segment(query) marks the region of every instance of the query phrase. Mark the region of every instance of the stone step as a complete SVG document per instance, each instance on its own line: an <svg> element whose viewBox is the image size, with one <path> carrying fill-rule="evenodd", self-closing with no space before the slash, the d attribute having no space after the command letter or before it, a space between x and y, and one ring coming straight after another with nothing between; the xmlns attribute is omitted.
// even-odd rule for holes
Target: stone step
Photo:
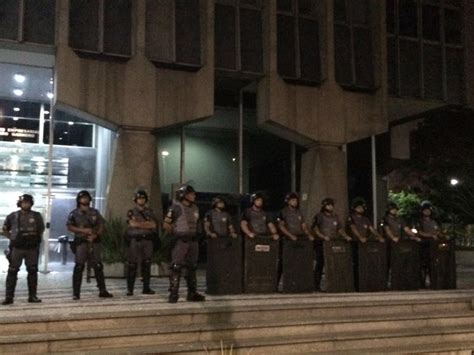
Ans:
<svg viewBox="0 0 474 355"><path fill-rule="evenodd" d="M35 328L33 323L28 323L23 326L21 334L17 328L17 334L2 333L0 337L0 350L7 349L12 344L28 348L29 344L39 345L45 343L55 346L62 351L74 349L88 349L86 344L93 344L93 348L115 347L118 343L125 345L132 343L138 338L137 346L142 341L159 345L170 343L193 342L211 342L216 339L240 341L257 336L278 338L293 337L310 337L316 333L319 337L334 334L349 334L364 328L365 334L369 334L382 332L390 335L400 330L410 330L414 333L421 331L443 329L454 329L464 327L474 327L474 313L453 315L449 314L435 315L423 314L416 314L387 317L373 317L369 316L357 318L342 317L338 319L317 319L310 321L303 321L299 319L262 320L258 322L252 322L236 324L231 322L213 323L191 323L187 325L176 325L163 323L161 317L149 317L142 320L130 319L128 323L114 319L99 319L83 322L55 323L63 327L47 327L38 332L39 327Z"/></svg>
<svg viewBox="0 0 474 355"><path fill-rule="evenodd" d="M410 353L412 349L417 352L426 352L467 350L474 346L474 325L463 327L442 327L435 329L402 329L390 332L378 331L369 333L364 330L342 333L315 334L310 336L264 336L241 339L220 339L216 336L213 340L188 341L177 343L172 342L165 344L152 344L154 336L140 335L131 335L127 340L117 339L113 345L104 343L96 344L91 341L85 341L79 340L65 344L52 343L48 346L23 347L22 351L28 351L34 348L54 353L76 353L99 354L109 353L118 354L146 353L187 354L205 353L210 354L271 354L306 353L334 353L349 352L354 354L373 353Z"/></svg>
<svg viewBox="0 0 474 355"><path fill-rule="evenodd" d="M421 316L440 313L461 314L470 312L472 297L468 294L452 295L435 295L420 295L416 298L408 299L404 301L397 295L362 296L355 300L337 296L316 298L311 296L301 296L294 299L260 299L243 298L213 299L201 304L181 302L176 305L170 305L163 299L156 299L153 295L149 298L143 297L133 301L129 298L97 299L87 301L34 305L16 305L0 308L0 334L13 334L27 330L31 332L54 331L71 328L78 329L89 329L100 328L109 324L114 327L127 327L131 324L153 324L159 322L176 325L193 323L202 324L231 322L236 324L240 322L247 323L261 320L276 321L283 319L296 319L300 321L319 319L329 320L344 317L351 319L363 318L367 316L376 317L395 317L414 314ZM95 320L106 320L99 323Z"/></svg>

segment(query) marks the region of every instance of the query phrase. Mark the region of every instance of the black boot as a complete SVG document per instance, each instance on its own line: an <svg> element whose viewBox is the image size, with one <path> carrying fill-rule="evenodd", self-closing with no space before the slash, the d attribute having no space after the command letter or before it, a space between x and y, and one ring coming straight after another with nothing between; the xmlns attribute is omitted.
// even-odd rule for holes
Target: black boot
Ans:
<svg viewBox="0 0 474 355"><path fill-rule="evenodd" d="M113 295L109 293L106 289L104 273L103 272L103 268L102 264L98 263L94 268L94 271L97 282L97 285L99 289L99 297L104 298L109 298L113 297Z"/></svg>
<svg viewBox="0 0 474 355"><path fill-rule="evenodd" d="M196 302L200 302L205 301L205 297L197 292L196 277L196 270L188 270L188 273L186 277L187 284L188 290L187 297L187 301Z"/></svg>
<svg viewBox="0 0 474 355"><path fill-rule="evenodd" d="M170 286L169 290L170 292L169 299L169 303L177 303L179 298L179 290L180 278L180 274L179 272L171 271L170 278Z"/></svg>
<svg viewBox="0 0 474 355"><path fill-rule="evenodd" d="M155 290L154 292L150 287L151 269L151 260L147 260L142 263L142 269L143 285L143 289L142 293L145 294L155 294Z"/></svg>
<svg viewBox="0 0 474 355"><path fill-rule="evenodd" d="M73 300L79 300L80 298L81 285L82 281L84 268L84 264L75 264L75 266L73 272Z"/></svg>
<svg viewBox="0 0 474 355"><path fill-rule="evenodd" d="M133 295L134 287L137 271L137 264L135 263L130 263L128 264L127 277L127 296L131 296Z"/></svg>
<svg viewBox="0 0 474 355"><path fill-rule="evenodd" d="M28 288L29 295L28 300L29 303L41 303L42 301L37 296L37 283L38 281L37 268L32 269L34 270L28 270L27 280Z"/></svg>
<svg viewBox="0 0 474 355"><path fill-rule="evenodd" d="M15 271L9 270L7 275L6 282L6 294L5 299L2 303L2 305L6 305L13 304L14 295L17 281L17 271Z"/></svg>

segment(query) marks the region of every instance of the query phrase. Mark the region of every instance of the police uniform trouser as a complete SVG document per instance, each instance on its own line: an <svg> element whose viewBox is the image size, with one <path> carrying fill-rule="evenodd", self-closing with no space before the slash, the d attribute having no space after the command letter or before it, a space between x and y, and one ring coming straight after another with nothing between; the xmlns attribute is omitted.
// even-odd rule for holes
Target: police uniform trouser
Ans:
<svg viewBox="0 0 474 355"><path fill-rule="evenodd" d="M24 259L28 275L27 276L27 280L29 295L29 297L36 297L37 289L37 280L39 251L39 247L31 249L20 249L13 246L11 253L11 260L9 265L6 283L6 299L13 299L17 280L17 274Z"/></svg>
<svg viewBox="0 0 474 355"><path fill-rule="evenodd" d="M127 250L127 260L128 264L127 281L127 287L128 291L133 292L136 276L137 272L138 264L141 260L141 268L143 280L143 290L145 291L149 290L150 286L151 268L151 261L153 253L153 243L151 240L132 238L129 246Z"/></svg>
<svg viewBox="0 0 474 355"><path fill-rule="evenodd" d="M76 297L80 295L80 290L82 281L82 277L86 262L89 260L90 264L94 270L94 272L99 290L102 292L106 291L105 280L103 269L103 265L101 262L101 244L97 242L89 242L85 241L78 244L75 255L75 265L73 273L73 293Z"/></svg>
<svg viewBox="0 0 474 355"><path fill-rule="evenodd" d="M174 296L178 295L181 268L186 267L188 272L186 278L188 289L188 293L192 294L196 292L196 271L199 249L198 242L190 240L189 241L178 238L172 250L171 255L172 262L171 263L170 288L170 293Z"/></svg>
<svg viewBox="0 0 474 355"><path fill-rule="evenodd" d="M317 239L314 243L316 262L314 273L314 277L315 289L317 291L321 289L321 280L324 267L324 254L323 241Z"/></svg>
<svg viewBox="0 0 474 355"><path fill-rule="evenodd" d="M420 246L420 278L421 286L423 289L426 285L426 277L428 276L430 277L430 281L431 283L430 252L430 240L428 239L422 239Z"/></svg>

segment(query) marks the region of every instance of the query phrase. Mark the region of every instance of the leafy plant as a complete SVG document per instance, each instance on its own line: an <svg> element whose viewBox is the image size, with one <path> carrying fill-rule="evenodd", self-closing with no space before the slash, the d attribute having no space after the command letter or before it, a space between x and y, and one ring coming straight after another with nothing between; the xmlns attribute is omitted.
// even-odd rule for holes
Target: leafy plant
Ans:
<svg viewBox="0 0 474 355"><path fill-rule="evenodd" d="M422 201L420 197L415 193L401 190L403 191L397 192L389 191L389 200L397 204L399 211L399 215L408 221L413 221L417 219L419 212L419 206Z"/></svg>
<svg viewBox="0 0 474 355"><path fill-rule="evenodd" d="M105 228L103 234L101 235L102 253L102 258L105 263L122 263L126 261L126 248L124 236L127 228L126 222L121 218L113 217L105 222Z"/></svg>

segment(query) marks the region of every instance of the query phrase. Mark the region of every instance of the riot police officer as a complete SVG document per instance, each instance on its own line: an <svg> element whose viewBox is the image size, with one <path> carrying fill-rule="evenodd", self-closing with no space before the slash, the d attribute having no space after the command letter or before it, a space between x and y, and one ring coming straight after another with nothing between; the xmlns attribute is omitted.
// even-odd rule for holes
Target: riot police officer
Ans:
<svg viewBox="0 0 474 355"><path fill-rule="evenodd" d="M204 229L206 233L207 237L212 238L225 237L229 236L233 238L238 238L235 228L232 222L230 214L226 210L226 205L224 200L221 196L217 196L212 199L211 206L211 210L205 213L204 222Z"/></svg>
<svg viewBox="0 0 474 355"><path fill-rule="evenodd" d="M348 218L348 225L349 231L352 236L354 241L365 243L371 236L375 236L376 239L381 242L384 242L384 239L372 225L372 223L366 215L367 207L364 198L355 198L351 205L351 212Z"/></svg>
<svg viewBox="0 0 474 355"><path fill-rule="evenodd" d="M164 229L171 234L174 241L174 245L171 252L170 281L170 288L169 303L176 303L179 298L179 287L182 268L187 268L187 274L186 278L188 290L187 297L187 301L199 302L205 300L205 297L197 292L197 286L196 273L199 248L197 238L197 232L199 216L199 211L195 203L196 193L193 187L185 184L178 189L176 195L177 202L174 203L168 211L164 220Z"/></svg>
<svg viewBox="0 0 474 355"><path fill-rule="evenodd" d="M334 208L335 201L331 198L322 199L320 212L314 216L311 228L314 232L316 236L314 248L315 247L316 262L314 276L315 288L316 292L321 290L320 286L324 265L323 241L328 241L342 237L348 242L352 240L347 234L341 224L338 215L335 213Z"/></svg>
<svg viewBox="0 0 474 355"><path fill-rule="evenodd" d="M286 195L285 200L286 207L281 211L277 219L279 228L284 235L291 241L296 241L299 236L305 236L311 240L315 240L303 217L302 213L299 208L299 196L296 192L291 192Z"/></svg>
<svg viewBox="0 0 474 355"><path fill-rule="evenodd" d="M40 303L41 301L37 296L38 266L39 248L45 228L43 219L40 213L30 210L34 204L33 196L28 194L23 194L18 198L17 205L20 209L8 215L3 226L3 233L10 241L11 254L6 283L6 296L3 305L13 304L18 272L24 259L28 275L27 280L29 297L27 302L34 303Z"/></svg>
<svg viewBox="0 0 474 355"><path fill-rule="evenodd" d="M99 289L99 297L105 298L114 297L106 289L104 273L103 272L103 265L101 261L101 249L100 236L104 229L104 219L97 209L91 207L92 197L88 191L82 190L76 195L76 204L77 208L70 212L67 222L67 227L70 232L74 233L75 257L75 265L73 273L73 300L79 300L83 273L87 260L91 263L97 281L97 285Z"/></svg>
<svg viewBox="0 0 474 355"><path fill-rule="evenodd" d="M421 239L420 248L420 273L421 287L426 288L426 280L429 276L430 282L432 281L431 275L430 258L430 240L437 240L442 237L441 229L438 223L432 217L433 212L431 203L428 201L423 201L420 206L421 212L420 218L417 224L418 235Z"/></svg>
<svg viewBox="0 0 474 355"><path fill-rule="evenodd" d="M352 257L354 277L355 287L358 292L359 290L359 247L358 243L366 243L371 237L375 237L380 242L384 242L383 238L373 226L371 221L366 215L367 206L365 200L360 197L356 197L351 204L351 211L347 220L347 224L348 234L350 234L353 240L352 243Z"/></svg>
<svg viewBox="0 0 474 355"><path fill-rule="evenodd" d="M403 219L398 214L398 207L396 203L390 202L387 207L387 210L381 224L384 234L388 241L387 246L387 272L390 272L391 265L390 265L392 245L393 243L397 243L406 236L416 241L421 241L411 230Z"/></svg>
<svg viewBox="0 0 474 355"><path fill-rule="evenodd" d="M398 207L396 203L390 202L388 205L386 213L382 221L382 227L385 235L390 242L397 243L405 236L407 236L416 241L421 241L416 235L408 226L404 220L398 214Z"/></svg>
<svg viewBox="0 0 474 355"><path fill-rule="evenodd" d="M251 207L247 208L244 212L241 219L241 229L245 236L252 239L260 235L271 235L274 240L278 240L279 236L276 228L267 212L263 210L264 198L263 193L257 192L251 195L250 199Z"/></svg>
<svg viewBox="0 0 474 355"><path fill-rule="evenodd" d="M283 290L292 290L292 292L301 292L298 290L312 290L312 268L313 264L312 249L312 243L307 240L314 241L314 238L305 221L299 206L300 196L295 192L291 192L286 195L285 200L286 206L281 210L277 218L279 230L287 238L281 241L280 254L280 260L278 270L278 283L283 272L284 274ZM299 275L290 274L289 270L291 267L299 269ZM299 248L295 248L298 244Z"/></svg>
<svg viewBox="0 0 474 355"><path fill-rule="evenodd" d="M139 261L141 261L141 269L143 280L143 285L142 294L156 294L150 287L151 268L152 260L154 239L158 238L157 229L157 220L152 209L146 206L149 198L145 190L137 190L134 197L135 207L127 212L127 221L128 225L127 232L127 261L128 265L127 276L127 296L132 296L134 291L134 287L137 271Z"/></svg>

